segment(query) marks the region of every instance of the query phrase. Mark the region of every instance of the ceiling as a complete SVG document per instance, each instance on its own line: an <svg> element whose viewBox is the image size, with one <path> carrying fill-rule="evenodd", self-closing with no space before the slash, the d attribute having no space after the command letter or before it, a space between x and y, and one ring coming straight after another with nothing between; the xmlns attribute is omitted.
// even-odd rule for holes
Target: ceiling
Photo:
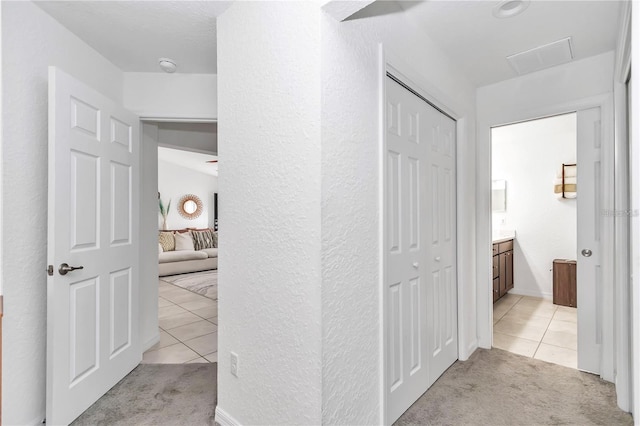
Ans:
<svg viewBox="0 0 640 426"><path fill-rule="evenodd" d="M477 87L515 77L517 73L507 64L506 56L571 36L573 45L574 59L580 59L615 49L620 3L614 0L590 1L550 1L532 0L528 8L518 16L500 19L493 17L492 9L499 1L428 0L420 2L410 1L398 1L400 6L411 20L448 53L454 66L458 67ZM39 6L125 72L161 72L157 63L160 56L175 59L180 73L216 73L216 19L232 1L38 1ZM388 0L377 0L377 5Z"/></svg>
<svg viewBox="0 0 640 426"><path fill-rule="evenodd" d="M451 1L399 2L407 15L434 41L449 55L453 63L478 87L518 76L506 61L506 56L521 52L571 36L574 60L581 59L615 49L619 26L618 24L621 2L611 0L597 1L548 1L532 0L525 12L510 18L494 18L492 9L499 1Z"/></svg>
<svg viewBox="0 0 640 426"><path fill-rule="evenodd" d="M173 59L178 65L178 73L217 73L216 19L229 5L232 1L37 1L36 4L50 15L125 72L161 72L158 66L158 58L165 57Z"/></svg>
<svg viewBox="0 0 640 426"><path fill-rule="evenodd" d="M210 160L217 160L218 156L198 153L194 152L163 147L158 147L158 160L166 162L186 168L198 172L214 176L218 176L218 163L206 163Z"/></svg>

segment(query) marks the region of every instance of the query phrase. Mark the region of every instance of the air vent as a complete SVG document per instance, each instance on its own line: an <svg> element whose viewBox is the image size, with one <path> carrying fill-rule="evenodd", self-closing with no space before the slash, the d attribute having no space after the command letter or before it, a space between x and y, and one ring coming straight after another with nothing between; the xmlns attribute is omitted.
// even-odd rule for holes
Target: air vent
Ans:
<svg viewBox="0 0 640 426"><path fill-rule="evenodd" d="M573 58L571 37L563 39L519 53L513 55L507 56L507 59L514 70L520 75L526 74L554 66L570 62Z"/></svg>

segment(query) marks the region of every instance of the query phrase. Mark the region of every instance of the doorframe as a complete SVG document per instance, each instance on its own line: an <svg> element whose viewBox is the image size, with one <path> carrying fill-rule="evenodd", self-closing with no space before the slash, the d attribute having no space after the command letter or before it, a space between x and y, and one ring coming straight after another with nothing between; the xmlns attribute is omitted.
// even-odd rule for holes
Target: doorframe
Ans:
<svg viewBox="0 0 640 426"><path fill-rule="evenodd" d="M640 414L640 325L640 275L640 225L638 216L633 216L631 223L631 254L632 258L630 272L632 277L631 282L631 309L632 323L637 325L631 329L632 357L632 363L630 367L632 371L631 400L630 408L637 418ZM630 167L630 203L632 211L640 208L640 155L640 119L630 119L629 127L630 135L629 143ZM629 96L630 114L637 114L640 109L640 67L633 67L631 71ZM640 8L633 6L631 10L631 58L640 58Z"/></svg>
<svg viewBox="0 0 640 426"><path fill-rule="evenodd" d="M152 211L157 213L157 200L156 195L158 184L157 166L158 162L158 149L159 143L157 133L153 139L144 133L145 125L152 125L156 123L172 122L187 123L218 123L218 118L208 117L176 118L157 116L139 116L140 128L141 161L140 182L140 190L141 198L139 215L141 225L139 230L140 246L140 275L141 291L147 289L148 293L139 297L139 327L141 334L141 343L142 355L160 340L160 334L158 330L158 309L157 305L158 293L157 283L158 273L158 266L156 253L157 247L157 228L155 219L150 221ZM150 336L142 335L144 323L149 317L155 326L156 333ZM148 171L144 166L144 157L150 154L156 166ZM143 266L145 254L153 253L154 259L153 264L149 259L147 267ZM144 303L147 298L156 301L150 304L151 310L145 308ZM147 190L150 184L154 190ZM152 233L151 228L155 229ZM148 225L146 229L144 224Z"/></svg>
<svg viewBox="0 0 640 426"><path fill-rule="evenodd" d="M386 209L384 208L385 194L384 186L386 174L385 154L387 149L386 134L386 84L387 72L391 73L446 114L456 120L456 207L456 269L457 281L456 286L458 342L458 360L466 360L478 346L474 330L468 329L464 321L466 308L475 311L473 306L464 305L462 282L472 283L471 288L475 288L473 277L475 273L474 262L475 258L467 253L461 251L461 247L473 245L474 240L472 235L466 235L460 232L461 222L466 224L465 229L473 229L470 218L465 217L460 206L461 202L468 201L460 189L464 177L463 173L468 165L463 160L460 154L460 146L468 146L467 130L469 126L470 114L459 103L430 83L411 66L384 45L379 42L378 83L379 94L378 111L379 120L378 183L378 213L379 223L378 236L379 244L378 251L380 258L379 266L380 336L380 365L379 373L381 378L380 395L380 417L385 425L390 423L388 418L387 377L388 362L386 357L388 320L385 309L387 302L385 288L385 275L388 268L384 247L386 246ZM469 189L473 196L475 188ZM464 268L460 265L471 265Z"/></svg>
<svg viewBox="0 0 640 426"><path fill-rule="evenodd" d="M491 128L521 122L593 108L599 106L604 136L602 156L604 187L604 209L610 211L614 210L614 111L613 92L574 100L568 102L515 111L503 111L478 123L478 199L490 199L491 169ZM478 327L480 346L488 349L492 347L493 331L493 305L491 296L492 274L489 260L491 259L491 233L486 231L491 229L491 207L489 202L478 204L477 210L478 236L477 256L478 272L478 308L479 318ZM602 328L611 331L602 335L602 347L600 376L607 381L614 381L614 287L603 288L602 299ZM615 246L613 221L607 221L604 226L609 229L602 232L602 265L604 277L614 277L614 250L620 250L619 242Z"/></svg>

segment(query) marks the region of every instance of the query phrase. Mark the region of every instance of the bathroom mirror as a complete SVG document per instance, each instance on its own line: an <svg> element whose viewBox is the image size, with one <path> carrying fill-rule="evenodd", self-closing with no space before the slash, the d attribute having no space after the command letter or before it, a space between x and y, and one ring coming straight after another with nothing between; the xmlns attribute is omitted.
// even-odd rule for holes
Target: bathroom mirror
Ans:
<svg viewBox="0 0 640 426"><path fill-rule="evenodd" d="M178 210L181 216L185 218L190 220L198 218L202 213L203 209L203 205L201 200L198 196L191 194L187 194L181 198L178 204Z"/></svg>
<svg viewBox="0 0 640 426"><path fill-rule="evenodd" d="M492 212L506 212L506 180L492 180Z"/></svg>

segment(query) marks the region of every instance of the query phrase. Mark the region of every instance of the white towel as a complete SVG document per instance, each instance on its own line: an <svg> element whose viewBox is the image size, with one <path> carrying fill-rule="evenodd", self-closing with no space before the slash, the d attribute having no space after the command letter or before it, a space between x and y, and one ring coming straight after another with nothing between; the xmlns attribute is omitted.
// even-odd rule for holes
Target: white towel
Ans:
<svg viewBox="0 0 640 426"><path fill-rule="evenodd" d="M559 199L566 198L572 199L577 197L577 166L564 166L564 198L563 195L563 190L562 167L556 177L554 184L554 192Z"/></svg>

